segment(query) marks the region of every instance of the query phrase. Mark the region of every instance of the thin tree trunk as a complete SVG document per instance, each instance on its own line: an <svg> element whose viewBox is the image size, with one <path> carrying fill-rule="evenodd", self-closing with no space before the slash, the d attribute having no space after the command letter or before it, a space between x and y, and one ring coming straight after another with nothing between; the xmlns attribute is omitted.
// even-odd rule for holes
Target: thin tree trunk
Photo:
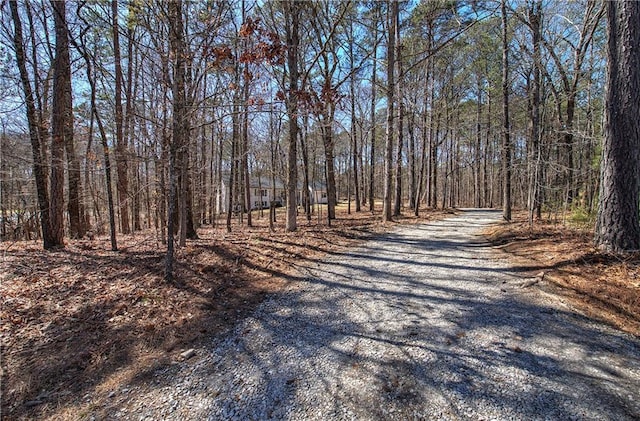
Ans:
<svg viewBox="0 0 640 421"><path fill-rule="evenodd" d="M105 186L107 195L110 233L110 243L112 251L117 251L116 222L112 186L112 169L108 141L105 129L97 109L96 98L97 95L95 78L93 74L94 65L92 62L87 46L83 43L80 45L72 39L75 47L80 52L84 59L87 78L90 88L90 102L92 122L94 118L98 126L103 153L105 166L106 186Z"/></svg>
<svg viewBox="0 0 640 421"><path fill-rule="evenodd" d="M438 155L440 142L441 122L441 111L439 111L436 117L436 122L435 127L433 130L433 135L430 135L431 140L430 163L430 186L431 184L430 193L431 197L430 204L431 208L437 209L438 207L437 203L438 195ZM433 113L432 111L431 126L433 129Z"/></svg>
<svg viewBox="0 0 640 421"><path fill-rule="evenodd" d="M128 25L126 33L127 47L127 77L125 89L126 102L124 115L123 138L128 150L135 151L134 139L133 137L134 129L133 131L135 113L134 106L138 88L138 77L140 72L134 72L133 69L139 67L137 54L135 57L133 48L135 44L133 36L134 26ZM139 160L135 154L133 160L134 184L132 214L132 231L141 230L140 215L141 210L140 203L140 196L142 190L139 185ZM135 14L131 2L128 6L130 15Z"/></svg>
<svg viewBox="0 0 640 421"><path fill-rule="evenodd" d="M488 168L490 157L490 147L492 143L491 136L491 132L492 128L491 124L493 116L491 109L492 102L490 93L488 93L487 98L486 128L483 164L483 201L485 206L489 207L493 207L493 203L491 199L489 184L489 168Z"/></svg>
<svg viewBox="0 0 640 421"><path fill-rule="evenodd" d="M387 222L392 221L392 175L393 159L394 137L394 120L395 90L395 45L396 27L398 11L398 3L395 1L388 1L389 5L388 18L387 17L389 31L387 49L387 117L385 148L384 185L383 210L382 221Z"/></svg>
<svg viewBox="0 0 640 421"><path fill-rule="evenodd" d="M303 176L304 180L303 185L304 205L307 222L310 223L311 219L311 205L310 188L311 186L309 178L309 169L308 146L307 138L308 134L308 115L305 114L303 121L303 127L300 139L300 143L303 161Z"/></svg>
<svg viewBox="0 0 640 421"><path fill-rule="evenodd" d="M329 220L335 219L335 209L337 202L334 155L333 124L333 109L327 109L325 115L321 119L322 129L321 129L325 153L326 178L327 190L327 214ZM330 103L327 108L333 108Z"/></svg>
<svg viewBox="0 0 640 421"><path fill-rule="evenodd" d="M407 125L408 139L408 145L409 149L408 153L409 169L409 178L408 182L409 192L409 205L410 209L415 209L417 187L416 158L417 150L416 152L415 127L415 111L412 111Z"/></svg>
<svg viewBox="0 0 640 421"><path fill-rule="evenodd" d="M508 43L507 34L508 32L507 23L506 0L501 0L502 26L503 67L502 72L503 106L503 132L502 155L503 198L503 218L509 222L511 219L511 147L510 134L509 111L509 74Z"/></svg>
<svg viewBox="0 0 640 421"><path fill-rule="evenodd" d="M92 112L96 119L100 134L105 164L106 185L110 230L111 251L117 251L116 222L113 196L112 189L112 171L111 160L109 154L109 147L106 133L96 107L95 100L95 82L93 82L92 93Z"/></svg>
<svg viewBox="0 0 640 421"><path fill-rule="evenodd" d="M351 75L350 81L351 109L350 108L351 126L352 160L353 172L353 177L355 200L355 212L361 212L361 199L358 162L359 163L358 143L356 127L355 96L355 71ZM349 44L349 50L351 69L354 69L353 32L353 20L350 20L350 27L349 25L351 42Z"/></svg>
<svg viewBox="0 0 640 421"><path fill-rule="evenodd" d="M420 160L420 167L418 177L415 200L414 207L414 215L419 216L420 203L422 195L425 178L425 173L427 165L427 154L426 154L428 146L428 129L427 125L428 95L425 95L424 100L424 114L422 120L423 125L422 130L422 146ZM429 72L427 72L427 82L429 78Z"/></svg>
<svg viewBox="0 0 640 421"><path fill-rule="evenodd" d="M474 185L474 206L477 208L481 207L480 180L480 164L481 160L480 158L482 138L481 127L482 93L482 89L480 76L478 73L477 78L477 93L476 116L476 139L474 151L473 177Z"/></svg>
<svg viewBox="0 0 640 421"><path fill-rule="evenodd" d="M185 211L185 235L186 239L195 240L199 238L197 232L194 222L194 203L193 192L194 190L192 172L191 172L189 155L187 152L184 163L185 167L185 189L183 193L185 197L184 199ZM185 126L185 133L187 133L186 139L186 143L189 144L190 134L189 136L190 130Z"/></svg>
<svg viewBox="0 0 640 421"><path fill-rule="evenodd" d="M230 161L231 165L228 189L226 227L228 232L230 233L232 229L231 225L232 215L235 210L235 201L237 196L235 193L237 186L237 179L238 163L237 150L239 131L239 108L236 95L234 95L234 99L232 107L232 135L231 154Z"/></svg>
<svg viewBox="0 0 640 421"><path fill-rule="evenodd" d="M118 201L119 206L121 231L125 234L130 234L128 203L128 172L127 149L127 141L124 137L123 128L122 87L123 80L119 36L118 9L118 0L112 0L111 4L113 25L112 28L114 50L115 94L114 100L115 108L116 144L115 150L116 158L117 183Z"/></svg>
<svg viewBox="0 0 640 421"><path fill-rule="evenodd" d="M532 7L529 12L529 20L532 33L533 51L533 85L531 103L531 158L530 167L532 168L530 173L529 196L529 224L533 227L534 215L540 217L541 204L540 201L540 168L541 164L540 155L540 111L541 89L541 18L542 2L538 1L532 5Z"/></svg>
<svg viewBox="0 0 640 421"><path fill-rule="evenodd" d="M274 232L274 222L276 222L276 184L275 180L276 168L276 139L280 136L274 136L274 113L273 104L270 105L269 120L269 135L271 174L271 197L269 209L270 213L269 216L269 228L270 232Z"/></svg>
<svg viewBox="0 0 640 421"><path fill-rule="evenodd" d="M401 216L402 198L402 172L403 162L402 158L404 142L404 94L403 89L404 85L403 80L404 76L401 58L401 44L399 24L399 13L397 4L394 3L394 13L395 47L394 45L395 56L394 63L396 67L397 80L396 82L398 109L397 138L397 144L395 166L395 192L393 216Z"/></svg>
<svg viewBox="0 0 640 421"><path fill-rule="evenodd" d="M292 232L297 230L297 183L298 179L297 166L298 110L298 83L299 77L298 64L299 26L300 10L301 4L296 0L288 0L284 2L284 7L287 25L285 26L287 45L287 65L289 74L288 93L286 105L289 122L288 144L289 148L288 155L287 182L287 198L286 209L287 213L286 226L286 231Z"/></svg>
<svg viewBox="0 0 640 421"><path fill-rule="evenodd" d="M371 87L372 91L371 96L370 112L371 116L371 133L369 165L369 208L370 212L374 212L375 200L374 201L375 185L375 161L376 125L376 93L377 89L376 85L377 81L377 41L374 46L371 81ZM374 36L374 38L377 38L377 30Z"/></svg>
<svg viewBox="0 0 640 421"><path fill-rule="evenodd" d="M248 158L249 152L249 142L248 125L249 111L248 107L249 95L249 79L245 78L243 85L243 102L242 125L242 164L244 183L244 200L246 205L247 217L247 226L252 228L252 209L250 187L250 181L249 162ZM248 65L245 64L244 74L248 74Z"/></svg>

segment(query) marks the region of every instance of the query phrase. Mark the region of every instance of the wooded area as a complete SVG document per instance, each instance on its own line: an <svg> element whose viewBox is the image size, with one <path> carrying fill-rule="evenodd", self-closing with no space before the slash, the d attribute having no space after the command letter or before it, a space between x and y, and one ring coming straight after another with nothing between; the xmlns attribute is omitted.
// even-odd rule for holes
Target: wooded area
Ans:
<svg viewBox="0 0 640 421"><path fill-rule="evenodd" d="M377 237L403 224L422 227L455 214L457 207L501 208L504 224L494 224L500 213L492 211L492 229L483 233L495 249L507 251L526 281L517 291L539 284L588 317L597 318L638 337L640 325L640 1L507 0L319 1L0 0L0 274L1 412L11 419L80 419L89 415L105 418L129 394L129 384L147 383L155 369L184 363L183 352L226 332L257 309L267 295L319 281L300 269L307 265L336 265L362 242ZM439 277L457 284L460 266L448 263ZM398 261L412 261L410 254L390 246ZM398 307L404 306L409 286L397 296ZM446 249L428 251L426 259L448 253ZM466 313L473 300L460 299ZM495 303L481 298L487 310ZM506 286L496 280L496 293Z"/></svg>
<svg viewBox="0 0 640 421"><path fill-rule="evenodd" d="M275 218L277 205L286 207L286 231L296 231L300 214L330 225L338 201L348 201L350 211L373 210L375 201L382 202L384 222L404 213L418 215L421 208L503 207L505 220L511 219L511 207L528 208L530 225L543 215L594 220L599 206L596 243L615 252L640 249L638 87L639 23L637 2L564 1L426 1L417 2L253 1L161 2L139 1L2 1L2 87L0 169L1 230L2 240L42 238L45 249L64 247L65 239L110 234L112 251L118 249L118 235L147 230L167 245L166 276L171 279L174 250L196 237L200 226L224 224L230 232L233 218L250 227L255 217ZM326 203L326 211L314 219L320 203Z"/></svg>

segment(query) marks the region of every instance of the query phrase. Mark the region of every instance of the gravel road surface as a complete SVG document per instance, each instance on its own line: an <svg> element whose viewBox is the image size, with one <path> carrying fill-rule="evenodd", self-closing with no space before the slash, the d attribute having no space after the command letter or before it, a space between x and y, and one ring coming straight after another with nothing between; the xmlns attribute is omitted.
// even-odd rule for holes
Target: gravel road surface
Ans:
<svg viewBox="0 0 640 421"><path fill-rule="evenodd" d="M153 373L113 395L114 407L107 412L110 419L232 420L384 420L439 419L448 420L640 420L640 340L575 313L557 299L531 286L526 272L510 264L505 255L486 244L478 233L501 218L499 211L469 210L445 220L424 224L400 227L349 252L337 253L324 261L300 261L301 280L295 282L284 292L271 297L224 338L216 339L208 348L196 349L195 357Z"/></svg>

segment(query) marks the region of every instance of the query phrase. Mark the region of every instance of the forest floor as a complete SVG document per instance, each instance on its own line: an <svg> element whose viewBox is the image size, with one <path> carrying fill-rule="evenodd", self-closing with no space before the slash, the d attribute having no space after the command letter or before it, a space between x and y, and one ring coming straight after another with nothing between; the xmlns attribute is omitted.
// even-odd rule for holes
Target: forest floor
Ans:
<svg viewBox="0 0 640 421"><path fill-rule="evenodd" d="M199 240L190 241L177 252L176 281L168 284L163 278L164 248L154 232L119 237L119 252L109 252L108 237L69 241L65 250L51 252L43 251L39 242L0 243L0 294L2 298L0 313L2 419L77 419L90 414L92 406L111 399L111 391L162 366L179 362L183 352L230 328L253 311L268 294L279 291L299 275L295 268L302 261L349 248L394 225L382 226L379 213L364 212L347 215L344 205L330 228L315 218L309 226L300 218L299 232L284 233L282 215L274 233L270 233L266 216L259 219L254 211L255 228L235 226L230 235L223 226L201 228ZM569 301L580 311L608 322L623 330L640 336L640 255L621 258L597 252L591 245L589 231L547 222L539 223L530 231L523 215L518 214L514 223L501 225L486 233L494 243L535 272L544 272L540 285ZM410 223L447 216L450 212L427 212L419 219L407 216L398 222Z"/></svg>
<svg viewBox="0 0 640 421"><path fill-rule="evenodd" d="M154 231L118 237L119 252L111 252L108 236L68 241L65 250L51 252L43 250L40 242L0 242L0 294L2 298L0 335L2 419L78 419L92 411L86 404L108 400L110 391L155 368L180 361L183 352L230 328L253 311L268 294L279 291L296 276L296 265L301 261L348 248L384 230L379 211L347 214L346 205L340 205L331 227L315 215L309 224L300 215L298 232L284 233L284 214L279 214L274 233L269 232L267 212L253 211L254 228L248 228L234 220L232 233L227 233L223 220L217 227L204 227L199 230L200 240L190 241L176 253L175 282L169 283L163 279L165 248ZM419 218L404 217L397 222L410 223L445 217L450 211L429 211Z"/></svg>
<svg viewBox="0 0 640 421"><path fill-rule="evenodd" d="M515 262L529 267L534 274L539 287L544 291L559 296L576 310L589 317L601 320L621 330L640 337L640 252L623 256L606 253L595 248L593 244L593 227L588 225L573 225L569 222L549 219L537 221L530 227L526 212L515 212L512 223L504 223L490 229L485 233L492 243L511 255Z"/></svg>

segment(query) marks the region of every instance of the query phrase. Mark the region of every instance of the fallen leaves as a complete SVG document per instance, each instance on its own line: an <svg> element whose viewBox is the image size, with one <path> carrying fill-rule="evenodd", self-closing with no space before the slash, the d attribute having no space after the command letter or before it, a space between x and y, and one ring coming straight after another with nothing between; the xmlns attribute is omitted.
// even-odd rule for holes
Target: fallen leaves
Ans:
<svg viewBox="0 0 640 421"><path fill-rule="evenodd" d="M0 263L0 294L2 298L0 333L2 357L2 414L13 419L77 419L89 401L92 406L107 404L109 392L161 362L171 360L170 353L177 349L190 350L197 342L231 327L255 308L268 293L279 291L288 280L296 277L295 268L300 259L322 259L324 255L337 249L348 247L383 229L378 216L363 212L350 215L340 211L331 228L323 224L301 225L297 233L286 233L281 229L269 234L267 218L254 218L255 228L234 226L234 233L228 234L224 228L205 227L199 231L201 239L192 241L177 253L176 274L177 283L166 283L163 278L164 249L153 232L119 237L120 252L111 252L108 237L97 237L93 240L71 240L65 250L46 252L35 242L12 243L2 250L4 258ZM406 222L413 223L415 218L406 218Z"/></svg>
<svg viewBox="0 0 640 421"><path fill-rule="evenodd" d="M525 213L517 213L513 223L502 225L486 233L490 240L515 258L517 262L538 272L530 283L526 282L522 285L532 286L539 283L551 288L557 294L568 300L580 310L592 317L596 317L636 336L640 336L640 286L638 280L640 269L640 253L632 254L624 257L601 252L593 247L591 230L570 227L548 221L539 221L530 228Z"/></svg>

